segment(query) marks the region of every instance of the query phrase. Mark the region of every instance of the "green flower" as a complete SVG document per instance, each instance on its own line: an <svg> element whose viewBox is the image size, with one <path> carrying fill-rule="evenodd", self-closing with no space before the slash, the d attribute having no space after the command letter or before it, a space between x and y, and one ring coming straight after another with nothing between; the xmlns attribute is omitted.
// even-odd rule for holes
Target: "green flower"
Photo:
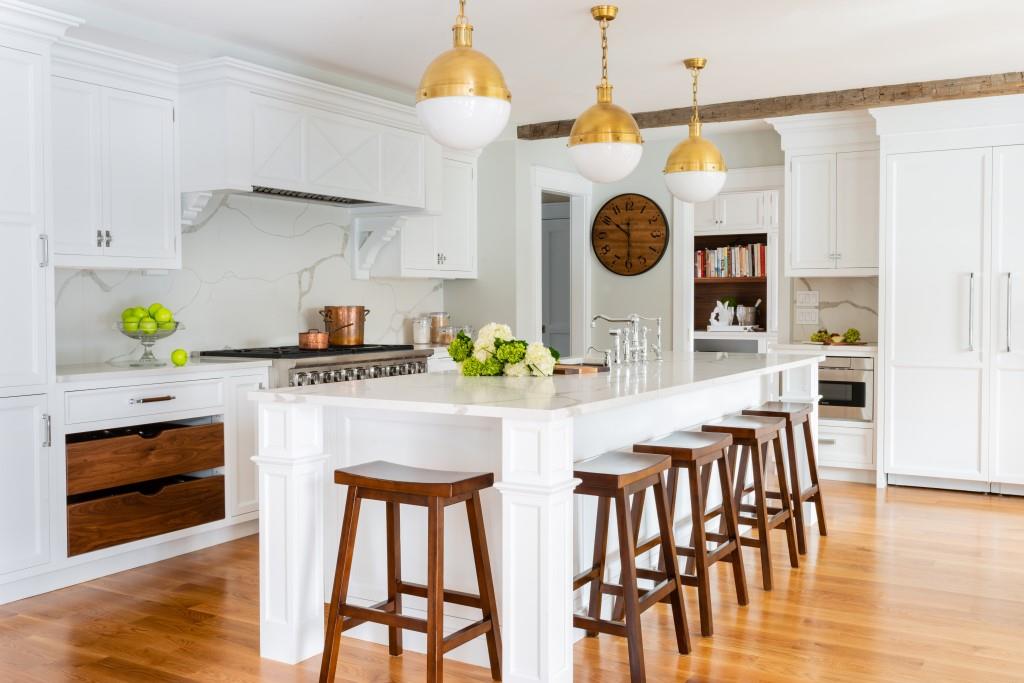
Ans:
<svg viewBox="0 0 1024 683"><path fill-rule="evenodd" d="M452 359L456 362L462 362L469 358L473 352L473 343L470 337L460 330L456 339L451 342L448 347L448 351Z"/></svg>
<svg viewBox="0 0 1024 683"><path fill-rule="evenodd" d="M500 359L495 356L490 356L483 364L480 374L484 376L496 376L502 374L503 369L505 364Z"/></svg>
<svg viewBox="0 0 1024 683"><path fill-rule="evenodd" d="M484 368L484 364L477 360L473 356L469 356L462 362L461 369L463 376L478 376L482 374Z"/></svg>
<svg viewBox="0 0 1024 683"><path fill-rule="evenodd" d="M511 340L513 341L501 342L496 349L495 356L504 363L514 364L522 361L526 354L527 344L521 340Z"/></svg>

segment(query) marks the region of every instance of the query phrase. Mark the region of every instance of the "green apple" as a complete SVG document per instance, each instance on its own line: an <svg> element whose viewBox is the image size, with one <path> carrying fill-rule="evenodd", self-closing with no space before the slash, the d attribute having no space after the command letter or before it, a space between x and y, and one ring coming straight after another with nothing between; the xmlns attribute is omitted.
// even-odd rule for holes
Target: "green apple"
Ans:
<svg viewBox="0 0 1024 683"><path fill-rule="evenodd" d="M146 334L154 334L158 328L157 322L153 318L147 317L141 320L138 324L140 331Z"/></svg>
<svg viewBox="0 0 1024 683"><path fill-rule="evenodd" d="M169 323L173 321L173 314L170 310L165 308L161 308L155 312L152 316L158 323Z"/></svg>
<svg viewBox="0 0 1024 683"><path fill-rule="evenodd" d="M139 322L136 318L132 320L124 320L122 327L125 332L137 332L139 329Z"/></svg>
<svg viewBox="0 0 1024 683"><path fill-rule="evenodd" d="M121 318L123 321L127 321L133 318L137 319L134 307L130 307L123 310L121 314Z"/></svg>
<svg viewBox="0 0 1024 683"><path fill-rule="evenodd" d="M187 351L179 348L174 350L171 354L171 361L174 365L179 367L184 366L188 362L189 356Z"/></svg>
<svg viewBox="0 0 1024 683"><path fill-rule="evenodd" d="M135 316L140 320L148 315L148 310L142 307L135 307L134 310Z"/></svg>
<svg viewBox="0 0 1024 683"><path fill-rule="evenodd" d="M158 322L157 324L159 330L175 330L175 323L172 321L168 322Z"/></svg>
<svg viewBox="0 0 1024 683"><path fill-rule="evenodd" d="M163 304L157 303L152 303L148 308L148 313L151 317L155 317L157 312L164 308Z"/></svg>

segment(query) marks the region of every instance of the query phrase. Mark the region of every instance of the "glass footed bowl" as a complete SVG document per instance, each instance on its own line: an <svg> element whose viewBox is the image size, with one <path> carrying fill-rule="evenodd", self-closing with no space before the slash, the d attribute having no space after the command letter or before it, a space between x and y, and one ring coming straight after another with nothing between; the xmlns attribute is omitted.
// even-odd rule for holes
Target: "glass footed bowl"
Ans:
<svg viewBox="0 0 1024 683"><path fill-rule="evenodd" d="M143 350L142 354L138 359L122 363L130 367L158 367L167 366L166 362L158 359L153 353L152 349L155 342L166 338L173 334L180 329L186 329L180 322L175 321L170 323L164 323L162 328L158 326L156 331L149 333L136 329L126 331L124 322L118 322L116 326L121 333L130 338L139 341Z"/></svg>

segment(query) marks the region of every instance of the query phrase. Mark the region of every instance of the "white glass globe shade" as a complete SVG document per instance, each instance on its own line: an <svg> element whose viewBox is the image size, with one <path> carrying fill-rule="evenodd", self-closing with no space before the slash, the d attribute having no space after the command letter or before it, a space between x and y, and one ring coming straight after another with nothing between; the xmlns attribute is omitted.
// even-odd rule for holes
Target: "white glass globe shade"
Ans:
<svg viewBox="0 0 1024 683"><path fill-rule="evenodd" d="M569 147L570 158L579 173L592 182L609 183L621 180L630 174L637 166L642 156L643 145L634 143L604 143L596 142L576 145Z"/></svg>
<svg viewBox="0 0 1024 683"><path fill-rule="evenodd" d="M723 187L727 174L723 171L687 171L683 172L667 173L664 176L667 187L674 196L682 201L693 203L708 201L717 195Z"/></svg>
<svg viewBox="0 0 1024 683"><path fill-rule="evenodd" d="M511 104L508 100L491 97L469 96L445 96L426 99L419 101L416 106L418 117L432 139L446 147L458 150L476 150L484 147L498 137L506 127L510 116Z"/></svg>

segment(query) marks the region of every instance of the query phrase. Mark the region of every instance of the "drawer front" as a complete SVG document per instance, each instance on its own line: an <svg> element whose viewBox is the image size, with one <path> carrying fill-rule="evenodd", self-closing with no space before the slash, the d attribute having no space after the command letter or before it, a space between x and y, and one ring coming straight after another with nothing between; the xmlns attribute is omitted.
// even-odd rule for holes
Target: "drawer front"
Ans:
<svg viewBox="0 0 1024 683"><path fill-rule="evenodd" d="M67 494L72 495L224 466L224 429L222 423L188 427L167 428L149 439L137 434L68 444L66 448L67 462Z"/></svg>
<svg viewBox="0 0 1024 683"><path fill-rule="evenodd" d="M163 414L221 407L223 403L223 383L220 379L206 381L178 382L103 389L72 391L66 394L65 420L68 425L129 418L157 416Z"/></svg>
<svg viewBox="0 0 1024 683"><path fill-rule="evenodd" d="M821 425L819 429L818 448L818 462L824 466L863 467L871 467L874 463L873 453L874 435L874 430L826 425Z"/></svg>
<svg viewBox="0 0 1024 683"><path fill-rule="evenodd" d="M137 491L68 505L68 551L71 556L154 536L223 519L225 512L223 476L212 476L166 485L151 496Z"/></svg>

